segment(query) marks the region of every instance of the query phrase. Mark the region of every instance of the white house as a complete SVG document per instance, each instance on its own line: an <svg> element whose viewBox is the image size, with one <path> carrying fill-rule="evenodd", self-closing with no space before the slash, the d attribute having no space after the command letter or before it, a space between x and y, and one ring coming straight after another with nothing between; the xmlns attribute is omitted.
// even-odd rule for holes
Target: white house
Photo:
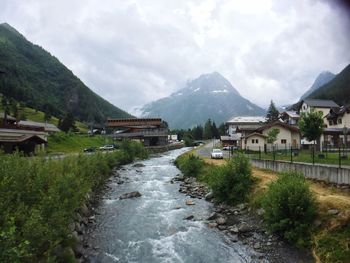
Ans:
<svg viewBox="0 0 350 263"><path fill-rule="evenodd" d="M242 146L244 149L248 149L256 151L265 149L271 150L272 145L267 143L268 133L273 129L278 129L279 131L276 141L274 143L275 150L288 149L292 147L295 148L300 148L300 142L301 136L298 127L280 122L279 121L274 123L265 125L257 129L255 132L248 135L241 141L243 142Z"/></svg>

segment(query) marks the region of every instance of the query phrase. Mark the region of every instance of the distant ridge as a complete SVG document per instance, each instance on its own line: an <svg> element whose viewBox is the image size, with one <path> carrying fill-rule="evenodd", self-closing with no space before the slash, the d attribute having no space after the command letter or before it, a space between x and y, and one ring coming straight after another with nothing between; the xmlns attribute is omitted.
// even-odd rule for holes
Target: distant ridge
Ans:
<svg viewBox="0 0 350 263"><path fill-rule="evenodd" d="M168 97L153 102L144 106L141 110L144 117L151 116L159 116L166 120L169 124L170 128L190 128L198 124L203 124L209 117L218 124L225 122L232 117L237 116L246 116L265 115L265 110L252 103L248 100L242 97L237 90L233 87L231 83L218 72L214 72L209 74L204 74L193 80L187 83L185 87L172 94Z"/></svg>

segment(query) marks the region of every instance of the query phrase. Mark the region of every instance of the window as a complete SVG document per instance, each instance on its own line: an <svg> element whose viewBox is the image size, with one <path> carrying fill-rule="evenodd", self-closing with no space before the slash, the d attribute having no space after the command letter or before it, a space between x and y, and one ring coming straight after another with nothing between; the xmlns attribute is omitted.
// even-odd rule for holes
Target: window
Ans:
<svg viewBox="0 0 350 263"><path fill-rule="evenodd" d="M338 119L338 124L342 124L342 119L340 119L342 118Z"/></svg>
<svg viewBox="0 0 350 263"><path fill-rule="evenodd" d="M286 144L286 139L281 139L281 144Z"/></svg>
<svg viewBox="0 0 350 263"><path fill-rule="evenodd" d="M254 138L253 140L252 138L252 144L256 143L255 142Z"/></svg>
<svg viewBox="0 0 350 263"><path fill-rule="evenodd" d="M256 141L256 144L258 144L258 139L254 140Z"/></svg>
<svg viewBox="0 0 350 263"><path fill-rule="evenodd" d="M333 125L333 121L331 120L329 120L329 126L332 126Z"/></svg>

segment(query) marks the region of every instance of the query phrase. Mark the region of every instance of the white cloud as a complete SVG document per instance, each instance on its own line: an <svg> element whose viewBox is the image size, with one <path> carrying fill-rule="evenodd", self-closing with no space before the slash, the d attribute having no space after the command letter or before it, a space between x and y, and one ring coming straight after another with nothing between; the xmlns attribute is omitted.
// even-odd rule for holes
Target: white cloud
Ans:
<svg viewBox="0 0 350 263"><path fill-rule="evenodd" d="M29 0L1 0L0 17L23 33L29 40L42 46L57 57L93 90L114 104L127 110L170 94L183 85L187 79L194 78L203 73L218 71L228 78L241 94L259 105L267 105L271 99L280 104L293 102L311 85L315 77L323 70L329 70L337 73L350 62L349 19L341 8L333 6L327 0L291 0L287 1L269 0L180 0L176 1L152 0L107 0L102 2L97 0L63 0L59 1Z"/></svg>

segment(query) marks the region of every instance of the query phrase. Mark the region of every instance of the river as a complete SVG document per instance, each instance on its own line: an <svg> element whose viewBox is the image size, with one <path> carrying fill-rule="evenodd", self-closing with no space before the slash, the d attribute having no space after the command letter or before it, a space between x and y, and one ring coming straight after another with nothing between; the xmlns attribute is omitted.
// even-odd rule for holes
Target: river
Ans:
<svg viewBox="0 0 350 263"><path fill-rule="evenodd" d="M251 251L239 242L235 243L229 241L227 236L215 229L208 228L204 220L211 213L213 208L212 204L200 199L194 199L195 205L188 206L184 203L190 198L178 192L180 186L176 183L172 184L170 180L180 172L172 163L178 155L186 151L186 149L180 149L165 153L137 163L142 164L137 167L132 164L127 165L116 172L120 175L112 177L108 185L109 189L105 194L96 210L96 224L90 227L89 234L85 237L94 249L88 256L90 262L188 262L192 263L217 262L254 262ZM139 191L142 195L141 197L121 200L118 196L133 191ZM195 220L183 220L190 215L194 215ZM122 184L117 183L121 180L126 181Z"/></svg>

